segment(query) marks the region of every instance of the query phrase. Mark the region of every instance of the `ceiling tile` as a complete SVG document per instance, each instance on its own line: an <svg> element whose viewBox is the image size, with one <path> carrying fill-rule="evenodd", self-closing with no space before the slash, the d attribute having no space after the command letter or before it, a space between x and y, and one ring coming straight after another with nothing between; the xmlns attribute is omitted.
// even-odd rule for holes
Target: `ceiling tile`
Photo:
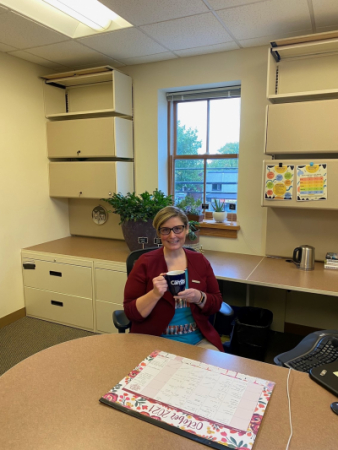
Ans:
<svg viewBox="0 0 338 450"><path fill-rule="evenodd" d="M312 0L314 12L316 27L324 27L335 26L335 29L338 29L338 4L337 0Z"/></svg>
<svg viewBox="0 0 338 450"><path fill-rule="evenodd" d="M211 53L221 52L230 50L234 50L239 48L235 42L228 42L228 43L212 45L210 46L206 46L198 47L190 49L177 50L175 53L182 57L196 56L199 55Z"/></svg>
<svg viewBox="0 0 338 450"><path fill-rule="evenodd" d="M18 50L19 51L15 51L8 53L11 55L25 60L42 66L48 68L58 71L68 70L70 68L48 60L37 56L27 52L26 51Z"/></svg>
<svg viewBox="0 0 338 450"><path fill-rule="evenodd" d="M290 37L302 36L303 35L311 34L312 32L311 28L308 29L298 30L292 33L283 33L282 35L276 34L273 35L256 38L251 39L239 40L239 43L244 47L253 47L257 46L270 45L271 42L276 40L285 38Z"/></svg>
<svg viewBox="0 0 338 450"><path fill-rule="evenodd" d="M93 65L101 64L102 61L106 61L102 64L109 64L113 60L77 42L71 41L29 49L29 53L66 66L73 68L79 65Z"/></svg>
<svg viewBox="0 0 338 450"><path fill-rule="evenodd" d="M16 50L16 48L6 44L4 44L0 42L0 51L3 52L7 52Z"/></svg>
<svg viewBox="0 0 338 450"><path fill-rule="evenodd" d="M126 64L120 61L115 60L111 59L112 62L108 65L114 68L125 67L126 65ZM92 63L91 65L85 64L87 65L76 65L74 68L74 70L78 70L88 68L93 67ZM106 65L106 63L101 63L103 64L97 64L97 66L104 65Z"/></svg>
<svg viewBox="0 0 338 450"><path fill-rule="evenodd" d="M129 22L137 26L147 24L159 22L206 12L210 11L209 10L202 0L156 0L156 2L147 0L101 0L99 1Z"/></svg>
<svg viewBox="0 0 338 450"><path fill-rule="evenodd" d="M311 29L311 23L307 0L271 0L266 2L251 4L230 9L220 10L216 12L228 28L238 40L245 39L249 39L276 34L280 35L298 30Z"/></svg>
<svg viewBox="0 0 338 450"><path fill-rule="evenodd" d="M210 5L212 9L216 10L234 7L241 6L253 3L257 3L265 1L270 1L268 0L208 0L208 4Z"/></svg>
<svg viewBox="0 0 338 450"><path fill-rule="evenodd" d="M167 49L163 47L136 28L127 28L125 29L111 32L100 35L83 38L78 40L94 50L97 50L115 59L119 60L165 52Z"/></svg>
<svg viewBox="0 0 338 450"><path fill-rule="evenodd" d="M176 55L170 52L163 52L165 53L161 53L150 55L139 57L129 58L124 60L125 64L129 65L140 64L149 63L167 60L173 59L177 59Z"/></svg>
<svg viewBox="0 0 338 450"><path fill-rule="evenodd" d="M171 50L178 50L222 43L233 40L212 13L203 14L164 22L158 24L148 25L139 27L149 35L164 45Z"/></svg>
<svg viewBox="0 0 338 450"><path fill-rule="evenodd" d="M20 15L12 12L5 14L0 14L0 41L5 44L11 45L18 49L25 49L43 44L51 44L68 40L69 38L59 33L47 28Z"/></svg>

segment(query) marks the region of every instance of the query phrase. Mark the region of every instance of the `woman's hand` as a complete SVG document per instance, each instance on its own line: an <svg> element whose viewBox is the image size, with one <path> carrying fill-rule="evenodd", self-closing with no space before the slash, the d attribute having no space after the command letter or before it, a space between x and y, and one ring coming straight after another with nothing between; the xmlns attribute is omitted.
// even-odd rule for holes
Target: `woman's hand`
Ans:
<svg viewBox="0 0 338 450"><path fill-rule="evenodd" d="M153 278L153 289L154 293L157 297L161 298L163 295L168 289L168 285L166 280L163 275L165 274L161 274L157 277Z"/></svg>
<svg viewBox="0 0 338 450"><path fill-rule="evenodd" d="M198 290L191 288L180 292L177 296L173 297L179 299L183 299L187 301L189 303L197 303L200 301L201 297L201 292Z"/></svg>

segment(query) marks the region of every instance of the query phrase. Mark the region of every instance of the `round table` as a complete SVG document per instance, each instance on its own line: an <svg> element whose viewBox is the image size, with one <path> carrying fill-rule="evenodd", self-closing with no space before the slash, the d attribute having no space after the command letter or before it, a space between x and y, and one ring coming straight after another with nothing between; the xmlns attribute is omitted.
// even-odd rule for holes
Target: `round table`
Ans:
<svg viewBox="0 0 338 450"><path fill-rule="evenodd" d="M100 403L98 400L154 350L161 350L277 382L253 448L257 450L284 450L289 436L288 411L286 395L286 385L287 369L147 335L129 334L112 334L93 336L74 340L51 347L24 360L0 377L0 448L6 450L121 450L133 449L142 450L156 449L167 450L180 449L189 450L206 447L195 442L130 416ZM294 432L291 448L299 450L319 447L329 449L336 448L337 417L330 411L329 405L336 398L311 381L306 373L293 372L290 382Z"/></svg>

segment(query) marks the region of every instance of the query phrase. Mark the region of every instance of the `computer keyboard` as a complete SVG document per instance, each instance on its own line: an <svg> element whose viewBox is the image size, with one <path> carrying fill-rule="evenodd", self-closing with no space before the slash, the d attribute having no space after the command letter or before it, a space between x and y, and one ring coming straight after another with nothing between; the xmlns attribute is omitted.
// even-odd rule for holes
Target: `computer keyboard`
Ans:
<svg viewBox="0 0 338 450"><path fill-rule="evenodd" d="M302 354L302 355L288 361L284 361L284 365L295 370L305 372L309 372L313 368L334 362L338 360L338 338L328 335L324 335L317 343L314 348L310 349L307 353Z"/></svg>

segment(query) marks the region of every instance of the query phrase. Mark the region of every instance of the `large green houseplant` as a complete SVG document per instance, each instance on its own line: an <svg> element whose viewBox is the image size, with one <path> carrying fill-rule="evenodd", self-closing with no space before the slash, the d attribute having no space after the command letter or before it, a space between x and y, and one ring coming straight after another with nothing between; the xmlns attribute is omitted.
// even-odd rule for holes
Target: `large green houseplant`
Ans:
<svg viewBox="0 0 338 450"><path fill-rule="evenodd" d="M118 193L114 193L111 198L103 199L111 205L113 209L108 212L120 215L120 223L122 227L122 231L127 244L131 251L142 248L143 244L139 242L139 238L146 237L148 242L144 243L144 247L152 247L155 245L154 240L156 237L156 232L152 226L152 222L158 211L167 206L172 206L174 202L171 195L166 195L161 191L156 189L153 193L145 192L138 195L129 192L125 195Z"/></svg>

